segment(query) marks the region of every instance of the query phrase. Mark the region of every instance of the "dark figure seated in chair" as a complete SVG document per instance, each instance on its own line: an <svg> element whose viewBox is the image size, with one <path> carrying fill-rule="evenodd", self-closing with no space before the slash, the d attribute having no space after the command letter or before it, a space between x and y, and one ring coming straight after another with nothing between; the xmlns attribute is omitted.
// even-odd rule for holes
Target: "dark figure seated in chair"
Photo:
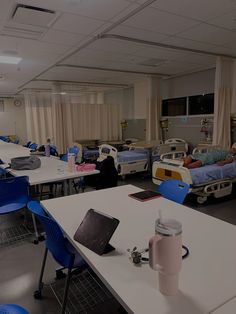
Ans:
<svg viewBox="0 0 236 314"><path fill-rule="evenodd" d="M118 173L115 167L114 161L113 157L109 156L107 156L107 158L103 160L97 168L99 171L100 169L100 173L98 176L96 184L96 189L98 190L113 187L117 186L118 177Z"/></svg>
<svg viewBox="0 0 236 314"><path fill-rule="evenodd" d="M211 152L205 153L196 153L182 158L184 162L183 166L189 169L197 168L206 165L216 164L220 166L222 166L226 164L231 163L235 160L236 149L233 148L228 151L226 150L216 150Z"/></svg>

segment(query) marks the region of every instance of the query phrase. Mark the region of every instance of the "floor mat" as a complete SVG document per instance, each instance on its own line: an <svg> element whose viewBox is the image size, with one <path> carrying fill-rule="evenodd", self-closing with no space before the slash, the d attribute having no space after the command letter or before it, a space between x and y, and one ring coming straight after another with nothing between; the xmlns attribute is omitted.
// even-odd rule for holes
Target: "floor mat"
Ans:
<svg viewBox="0 0 236 314"><path fill-rule="evenodd" d="M73 274L70 284L67 303L66 310L66 314L102 313L106 313L102 309L105 307L106 303L110 306L111 302L114 305L111 314L116 313L124 313L119 311L121 307L108 290L90 269L84 269L81 273L77 274ZM65 280L57 280L56 282L50 285L50 287L53 291L60 304L61 304L64 290Z"/></svg>

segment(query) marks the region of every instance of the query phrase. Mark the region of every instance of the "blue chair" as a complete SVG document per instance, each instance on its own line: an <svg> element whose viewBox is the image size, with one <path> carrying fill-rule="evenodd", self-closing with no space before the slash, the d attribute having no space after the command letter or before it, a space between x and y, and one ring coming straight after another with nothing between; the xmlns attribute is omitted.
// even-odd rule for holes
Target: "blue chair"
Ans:
<svg viewBox="0 0 236 314"><path fill-rule="evenodd" d="M16 139L12 142L15 144L19 144L19 139Z"/></svg>
<svg viewBox="0 0 236 314"><path fill-rule="evenodd" d="M60 159L66 162L68 161L68 153L70 154L74 154L75 156L75 160L77 159L78 151L79 153L79 148L75 146L73 147L69 147L67 151L67 153L60 155Z"/></svg>
<svg viewBox="0 0 236 314"><path fill-rule="evenodd" d="M65 313L66 304L68 291L70 280L72 273L72 269L77 268L82 268L86 265L84 261L80 255L71 244L64 236L61 229L55 220L47 216L43 209L39 203L35 201L32 201L27 204L29 211L34 214L39 220L44 228L46 235L46 240L45 244L46 246L41 269L38 286L38 290L34 294L35 299L41 299L42 295L43 282L42 281L46 262L48 250L50 251L56 261L63 267L68 269L67 279L66 280L62 305L61 314Z"/></svg>
<svg viewBox="0 0 236 314"><path fill-rule="evenodd" d="M29 147L31 143L31 141L29 141L24 145L22 146L25 147L29 148Z"/></svg>
<svg viewBox="0 0 236 314"><path fill-rule="evenodd" d="M0 314L29 314L29 312L25 310L25 309L18 305L12 304L1 304L0 307Z"/></svg>
<svg viewBox="0 0 236 314"><path fill-rule="evenodd" d="M30 143L28 147L28 148L32 150L36 150L38 148L38 144L34 143Z"/></svg>
<svg viewBox="0 0 236 314"><path fill-rule="evenodd" d="M0 215L5 214L6 214L17 211L24 208L29 200L29 184L28 177L26 176L22 176L20 177L13 177L2 179L0 181Z"/></svg>
<svg viewBox="0 0 236 314"><path fill-rule="evenodd" d="M180 204L182 204L185 198L188 193L189 189L189 185L186 183L180 180L175 180L169 179L171 180L162 181L158 189L158 193L159 191L163 196L164 197L168 199L176 202Z"/></svg>
<svg viewBox="0 0 236 314"><path fill-rule="evenodd" d="M5 142L9 142L9 137L7 136L0 136L0 140L4 141Z"/></svg>
<svg viewBox="0 0 236 314"><path fill-rule="evenodd" d="M50 147L50 155L54 156L58 156L58 154L56 146L51 144Z"/></svg>
<svg viewBox="0 0 236 314"><path fill-rule="evenodd" d="M7 171L3 168L0 167L0 179L2 179L6 178Z"/></svg>

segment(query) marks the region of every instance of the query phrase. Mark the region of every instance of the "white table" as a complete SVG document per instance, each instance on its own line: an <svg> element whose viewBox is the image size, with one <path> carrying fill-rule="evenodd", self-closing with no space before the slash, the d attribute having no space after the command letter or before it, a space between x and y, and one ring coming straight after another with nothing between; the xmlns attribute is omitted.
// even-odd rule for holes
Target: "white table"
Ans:
<svg viewBox="0 0 236 314"><path fill-rule="evenodd" d="M236 312L236 298L234 298L230 300L215 310L216 311L210 312L213 314L235 314Z"/></svg>
<svg viewBox="0 0 236 314"><path fill-rule="evenodd" d="M127 195L141 190L135 186L127 185L121 187L91 192L55 199L43 201L42 205L58 222L72 243L101 279L129 313L142 314L201 314L208 313L236 295L236 251L234 247L236 236L236 227L163 198L154 199L146 202L140 202ZM154 233L154 223L161 208L164 217L173 218L183 222L183 243L190 249L190 255L183 263L180 278L180 290L178 295L173 297L167 297L158 292L157 275L147 264L137 268L131 263L127 249L136 246L143 248L147 247L149 239ZM119 219L120 223L111 240L111 244L116 247L116 251L104 256L99 256L73 240L74 234L86 213L91 207L109 214Z"/></svg>
<svg viewBox="0 0 236 314"><path fill-rule="evenodd" d="M37 156L41 161L41 167L37 169L33 170L15 170L9 169L10 173L15 176L29 176L29 185L38 185L46 183L54 182L59 181L63 181L64 185L64 190L65 194L71 194L71 180L76 178L96 174L100 172L98 170L78 172L77 170L72 172L68 171L67 163L54 157ZM2 168L6 167L11 160L11 158L30 155L30 150L23 146L10 143L1 143L0 148L0 158L5 162L5 166L1 165Z"/></svg>

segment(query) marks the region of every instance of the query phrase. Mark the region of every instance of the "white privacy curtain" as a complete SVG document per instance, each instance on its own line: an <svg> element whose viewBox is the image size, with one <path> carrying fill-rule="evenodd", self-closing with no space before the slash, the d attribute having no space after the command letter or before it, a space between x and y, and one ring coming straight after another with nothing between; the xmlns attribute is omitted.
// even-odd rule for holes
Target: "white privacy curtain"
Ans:
<svg viewBox="0 0 236 314"><path fill-rule="evenodd" d="M233 81L234 59L219 57L217 57L216 68L215 80L214 103L214 116L213 139L213 144L218 145L226 149L230 147L231 143L230 130L230 118L232 95L234 87Z"/></svg>
<svg viewBox="0 0 236 314"><path fill-rule="evenodd" d="M160 93L161 93L160 88L160 79L154 77L150 77L148 82L148 86L147 105L146 103L147 109L147 120L146 139L147 141L156 140L161 138L160 133L160 121L159 123L161 116L161 107L162 99Z"/></svg>
<svg viewBox="0 0 236 314"><path fill-rule="evenodd" d="M62 87L58 84L54 84L52 93L43 93L33 92L25 94L27 131L28 139L35 141L40 144L45 144L48 137L52 138L57 148L59 153L64 153L69 145L70 147L75 140L91 139L112 140L120 140L120 105L110 104L104 104L104 96L101 92L81 94L69 90L65 93L62 93Z"/></svg>
<svg viewBox="0 0 236 314"><path fill-rule="evenodd" d="M47 93L27 91L24 95L25 99L26 122L27 136L28 140L32 142L36 142L38 144L42 144L46 143L46 138L53 138L52 116L51 105L51 95Z"/></svg>

